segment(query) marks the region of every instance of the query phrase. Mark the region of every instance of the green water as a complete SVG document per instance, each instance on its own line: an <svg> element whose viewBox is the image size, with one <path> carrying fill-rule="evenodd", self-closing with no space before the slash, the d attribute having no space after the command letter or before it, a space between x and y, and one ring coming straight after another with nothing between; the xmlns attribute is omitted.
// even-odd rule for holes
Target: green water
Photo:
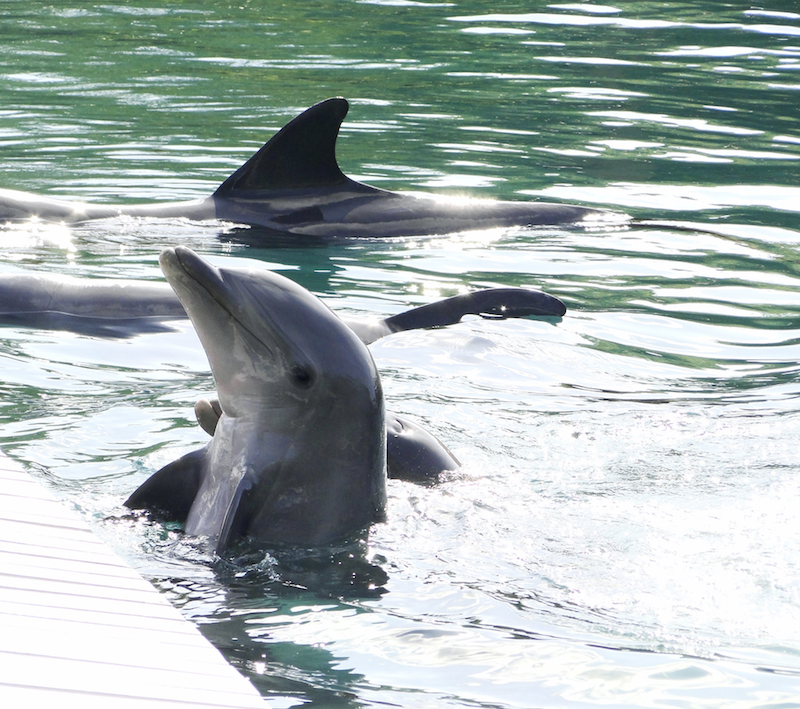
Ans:
<svg viewBox="0 0 800 709"><path fill-rule="evenodd" d="M205 441L192 419L191 404L214 387L192 329L117 341L12 328L0 330L0 446L80 510L114 547L159 587L260 689L268 706L371 707L800 707L800 528L798 262L800 186L800 7L790 2L576 4L382 1L202 3L94 4L0 3L0 187L101 202L187 199L206 195L289 119L318 100L340 94L352 102L337 148L345 173L383 187L513 199L554 199L602 206L685 227L651 226L624 231L508 230L413 240L250 244L225 226L182 221L118 220L67 228L30 224L0 226L1 269L154 279L159 249L182 242L224 265L253 259L284 272L345 313L385 314L488 284L539 287L568 303L562 323L469 321L448 330L399 334L373 345L390 409L414 417L436 432L465 464L462 475L434 489L392 483L388 523L376 526L355 559L337 550L214 570L192 542L156 525L132 524L119 504L149 473Z"/></svg>

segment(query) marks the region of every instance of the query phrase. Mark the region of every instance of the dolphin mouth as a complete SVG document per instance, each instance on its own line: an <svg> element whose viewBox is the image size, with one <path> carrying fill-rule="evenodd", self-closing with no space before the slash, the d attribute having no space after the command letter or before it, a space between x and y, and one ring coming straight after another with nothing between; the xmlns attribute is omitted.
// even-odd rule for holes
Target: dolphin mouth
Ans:
<svg viewBox="0 0 800 709"><path fill-rule="evenodd" d="M226 282L218 269L203 259L185 245L166 248L159 256L159 263L169 283L175 288L175 282L180 282L180 278L187 279L203 290L242 327L253 334L250 330L233 311L231 304L234 299Z"/></svg>

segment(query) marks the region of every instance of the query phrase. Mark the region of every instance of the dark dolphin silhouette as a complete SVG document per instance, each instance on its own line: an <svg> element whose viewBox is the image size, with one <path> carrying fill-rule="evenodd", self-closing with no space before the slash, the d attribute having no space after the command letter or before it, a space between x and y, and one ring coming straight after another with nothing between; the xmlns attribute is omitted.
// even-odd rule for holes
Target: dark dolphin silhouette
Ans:
<svg viewBox="0 0 800 709"><path fill-rule="evenodd" d="M388 191L355 181L343 174L336 160L335 145L340 127L349 107L345 98L331 98L313 106L287 124L241 167L226 179L211 196L198 200L137 205L100 205L53 199L13 190L0 189L0 220L13 221L33 217L52 222L74 223L124 215L150 217L180 217L196 220L219 220L258 227L266 232L322 237L385 237L430 235L499 227L550 225L575 225L598 226L627 223L627 217L613 212L565 204L471 199L463 200Z"/></svg>

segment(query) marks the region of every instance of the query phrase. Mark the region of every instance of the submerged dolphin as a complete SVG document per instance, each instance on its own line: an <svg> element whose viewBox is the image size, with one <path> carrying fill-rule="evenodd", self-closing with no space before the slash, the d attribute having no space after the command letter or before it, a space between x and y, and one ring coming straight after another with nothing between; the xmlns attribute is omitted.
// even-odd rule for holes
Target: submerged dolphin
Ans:
<svg viewBox="0 0 800 709"><path fill-rule="evenodd" d="M169 329L165 323L189 317L174 290L167 283L98 278L79 278L47 273L0 273L0 324L68 331L98 336L127 337L141 333ZM406 330L444 326L456 323L468 313L493 318L510 318L530 316L563 316L567 309L559 299L541 292L520 288L489 288L441 300L383 319L341 318L366 345L384 336Z"/></svg>
<svg viewBox="0 0 800 709"><path fill-rule="evenodd" d="M450 200L427 195L387 191L352 180L343 174L336 160L335 145L341 124L348 111L348 102L342 98L332 98L312 106L287 124L241 167L223 182L211 196L192 201L135 205L97 205L46 198L14 190L0 189L0 221L20 220L35 217L47 221L73 223L125 215L151 217L180 217L196 220L220 220L259 227L269 232L322 237L385 237L430 235L489 228L517 226L624 223L626 217L611 212L566 204L483 200Z"/></svg>
<svg viewBox="0 0 800 709"><path fill-rule="evenodd" d="M207 536L219 555L244 537L267 543L320 544L342 538L383 518L388 455L394 475L416 480L459 467L457 461L437 439L415 424L385 412L379 376L363 340L371 341L392 331L428 326L454 317L453 302L464 312L463 296L435 303L368 326L359 336L311 293L284 277L265 270L215 268L183 246L163 251L160 260L163 272L192 321L207 354L218 390L218 403L201 402L197 417L213 436L207 447L186 455L157 472L128 498L127 507L155 509L184 524L188 534ZM563 314L562 305L547 304Z"/></svg>

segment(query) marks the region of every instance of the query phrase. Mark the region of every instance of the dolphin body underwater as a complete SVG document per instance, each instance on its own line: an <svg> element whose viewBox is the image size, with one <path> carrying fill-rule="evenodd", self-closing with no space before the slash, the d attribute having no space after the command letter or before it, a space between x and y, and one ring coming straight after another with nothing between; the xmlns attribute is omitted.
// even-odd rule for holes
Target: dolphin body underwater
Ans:
<svg viewBox="0 0 800 709"><path fill-rule="evenodd" d="M291 280L266 270L215 268L184 246L166 249L160 257L161 268L193 324L208 357L217 388L218 404L200 402L199 420L212 435L211 442L160 469L136 490L124 504L133 509L148 509L184 525L186 533L207 538L215 554L224 555L240 543L315 546L341 540L385 518L387 463L390 476L421 480L458 467L458 462L434 436L415 424L385 412L380 377L365 343L394 331L456 321L465 308L459 296L366 325L360 336L315 296ZM527 291L531 296L525 306L495 307L501 312L563 315L563 303L544 294Z"/></svg>
<svg viewBox="0 0 800 709"><path fill-rule="evenodd" d="M169 321L189 318L186 310L169 283L102 278L79 278L49 273L0 273L0 325L67 331L93 336L126 338L145 333L170 330ZM367 345L389 334L414 329L440 327L457 323L468 313L489 318L512 318L530 316L561 317L567 309L559 299L541 292L517 287L484 289L440 300L382 319L339 317Z"/></svg>
<svg viewBox="0 0 800 709"><path fill-rule="evenodd" d="M34 217L47 222L72 223L123 216L182 218L201 221L216 220L258 227L264 232L317 237L387 237L432 235L500 227L551 225L575 225L598 226L628 223L626 215L568 204L485 200L450 200L429 195L386 191L348 178L340 169L335 155L335 142L350 105L344 98L331 98L313 106L289 122L243 165L225 180L212 195L198 200L135 205L101 205L53 199L14 190L0 189L0 221L19 221Z"/></svg>

